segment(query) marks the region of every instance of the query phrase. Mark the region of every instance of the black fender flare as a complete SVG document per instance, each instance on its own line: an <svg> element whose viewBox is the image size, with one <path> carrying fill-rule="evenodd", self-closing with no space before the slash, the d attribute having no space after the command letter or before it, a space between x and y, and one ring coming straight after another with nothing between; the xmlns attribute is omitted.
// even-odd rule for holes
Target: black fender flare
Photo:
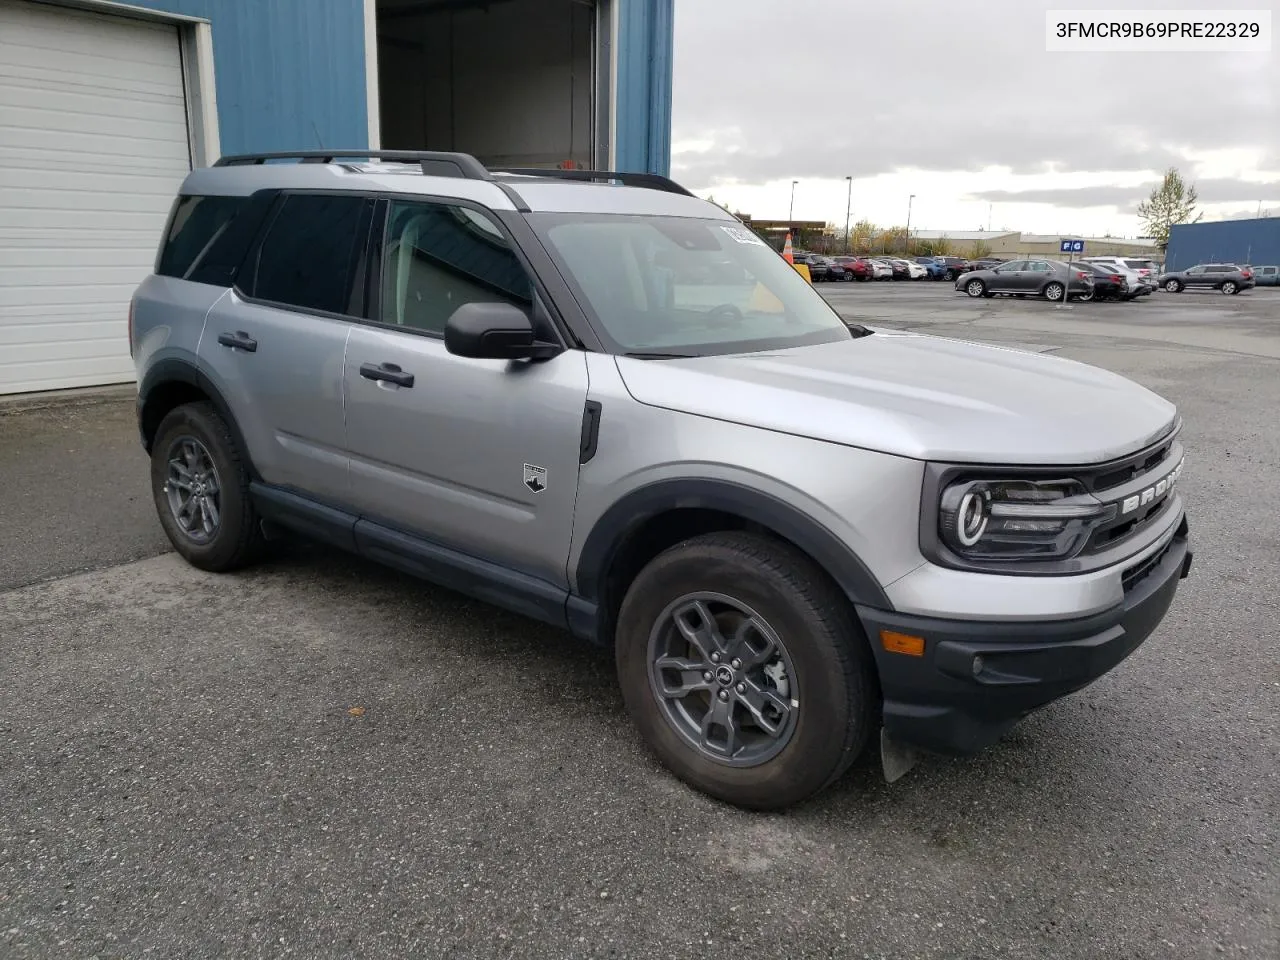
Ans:
<svg viewBox="0 0 1280 960"><path fill-rule="evenodd" d="M709 509L731 514L765 527L804 551L832 577L852 602L884 610L894 609L882 586L853 550L812 517L782 500L733 481L702 478L660 480L640 487L619 499L597 521L586 538L575 569L576 593L584 599L598 604L603 598L605 576L630 536L647 521L664 512L679 509Z"/></svg>
<svg viewBox="0 0 1280 960"><path fill-rule="evenodd" d="M238 424L221 392L211 380L190 361L177 358L166 358L152 365L139 385L137 400L137 415L140 438L147 453L151 453L151 438L145 434L144 417L148 404L158 389L169 383L183 383L193 387L206 396L227 425L253 478L260 479L251 461L246 443Z"/></svg>

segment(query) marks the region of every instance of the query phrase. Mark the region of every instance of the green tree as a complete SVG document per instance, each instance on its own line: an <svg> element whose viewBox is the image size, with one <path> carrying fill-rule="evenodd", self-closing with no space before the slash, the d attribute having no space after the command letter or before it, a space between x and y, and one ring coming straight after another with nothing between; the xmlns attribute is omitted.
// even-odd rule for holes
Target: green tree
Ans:
<svg viewBox="0 0 1280 960"><path fill-rule="evenodd" d="M1186 184L1177 168L1171 166L1165 173L1159 186L1153 189L1148 199L1139 204L1137 212L1144 225L1147 234L1155 239L1162 252L1166 250L1172 225L1198 222L1204 214L1195 212L1198 198L1195 186Z"/></svg>

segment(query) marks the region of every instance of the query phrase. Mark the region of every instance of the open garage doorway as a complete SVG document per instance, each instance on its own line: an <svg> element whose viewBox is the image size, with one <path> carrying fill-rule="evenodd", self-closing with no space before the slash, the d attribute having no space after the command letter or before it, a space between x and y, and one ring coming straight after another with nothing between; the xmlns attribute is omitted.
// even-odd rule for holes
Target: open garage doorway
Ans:
<svg viewBox="0 0 1280 960"><path fill-rule="evenodd" d="M490 167L606 167L609 159L610 0L376 0L381 147L385 149L454 150L470 153Z"/></svg>

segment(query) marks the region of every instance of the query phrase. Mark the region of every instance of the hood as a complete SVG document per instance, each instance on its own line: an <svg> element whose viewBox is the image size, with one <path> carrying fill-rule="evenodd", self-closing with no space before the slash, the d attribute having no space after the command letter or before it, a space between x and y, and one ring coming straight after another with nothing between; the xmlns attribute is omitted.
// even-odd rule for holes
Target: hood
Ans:
<svg viewBox="0 0 1280 960"><path fill-rule="evenodd" d="M1092 464L1122 456L1158 439L1174 425L1177 408L1145 387L1104 370L1054 356L925 335L876 330L875 334L846 342L759 353L684 359L648 360L618 357L618 368L628 390L638 403L921 460L1001 464Z"/></svg>

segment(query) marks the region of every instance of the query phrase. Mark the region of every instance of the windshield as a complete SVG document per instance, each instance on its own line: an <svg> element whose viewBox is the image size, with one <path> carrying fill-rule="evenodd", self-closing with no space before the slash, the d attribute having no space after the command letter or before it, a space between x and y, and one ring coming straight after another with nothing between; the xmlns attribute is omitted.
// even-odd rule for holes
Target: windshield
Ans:
<svg viewBox="0 0 1280 960"><path fill-rule="evenodd" d="M645 216L540 213L528 217L603 339L617 352L696 356L780 349L849 340L855 335L800 274L751 231L734 221Z"/></svg>

